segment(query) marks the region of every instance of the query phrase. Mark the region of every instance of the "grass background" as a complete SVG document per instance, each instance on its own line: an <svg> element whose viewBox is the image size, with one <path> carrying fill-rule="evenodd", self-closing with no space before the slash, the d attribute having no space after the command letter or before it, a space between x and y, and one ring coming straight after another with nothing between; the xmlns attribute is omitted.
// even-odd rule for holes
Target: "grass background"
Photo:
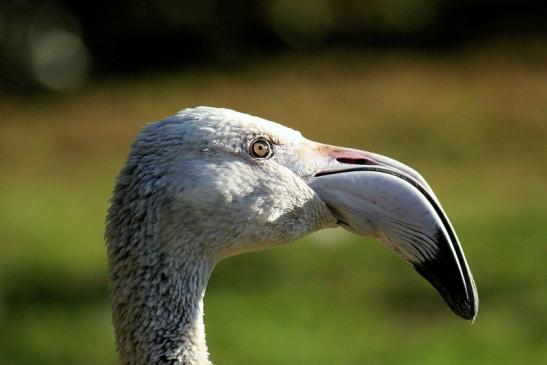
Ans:
<svg viewBox="0 0 547 365"><path fill-rule="evenodd" d="M516 53L514 48L472 49L447 54L330 52L304 56L279 56L230 69L196 69L186 72L156 73L145 77L98 80L69 95L0 95L0 282L0 364L116 364L107 285L103 225L113 182L126 156L131 139L145 122L158 120L185 107L200 105L224 106L268 118L300 130L310 139L374 151L400 160L416 168L428 179L447 211L459 235L478 286L481 303L478 319L473 325L454 316L430 286L377 241L328 229L278 249L231 258L221 263L213 274L206 297L206 329L212 360L217 364L547 364L547 55L543 47L519 47Z"/></svg>

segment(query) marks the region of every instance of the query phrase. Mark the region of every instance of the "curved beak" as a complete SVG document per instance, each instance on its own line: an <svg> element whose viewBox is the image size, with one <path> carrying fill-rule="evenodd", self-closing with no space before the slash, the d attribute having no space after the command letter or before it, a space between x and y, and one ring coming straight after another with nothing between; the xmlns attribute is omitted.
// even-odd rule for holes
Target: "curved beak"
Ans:
<svg viewBox="0 0 547 365"><path fill-rule="evenodd" d="M316 166L317 171L310 185L329 207L341 226L355 233L374 237L382 241L398 255L414 266L417 271L436 288L450 308L458 315L466 319L474 320L478 310L478 297L473 278L466 261L461 245L449 220L427 182L413 169L395 160L373 153L324 145L319 145L315 149L321 156L316 160L321 166Z"/></svg>

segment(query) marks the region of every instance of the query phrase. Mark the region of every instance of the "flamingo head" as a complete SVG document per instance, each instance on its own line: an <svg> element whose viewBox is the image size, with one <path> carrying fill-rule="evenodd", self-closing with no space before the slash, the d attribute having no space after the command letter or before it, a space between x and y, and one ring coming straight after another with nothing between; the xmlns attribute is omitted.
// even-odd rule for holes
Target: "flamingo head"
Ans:
<svg viewBox="0 0 547 365"><path fill-rule="evenodd" d="M149 235L162 238L150 244L172 255L204 257L215 263L226 257L244 252L262 249L289 242L319 229L339 226L358 234L377 238L412 266L435 287L451 309L462 318L474 319L478 309L478 299L473 278L454 230L431 188L419 174L408 166L389 158L369 152L327 145L307 140L299 132L267 120L226 109L198 107L184 110L160 122L148 125L140 132L118 181L114 199L130 209L144 209L143 204L154 211Z"/></svg>

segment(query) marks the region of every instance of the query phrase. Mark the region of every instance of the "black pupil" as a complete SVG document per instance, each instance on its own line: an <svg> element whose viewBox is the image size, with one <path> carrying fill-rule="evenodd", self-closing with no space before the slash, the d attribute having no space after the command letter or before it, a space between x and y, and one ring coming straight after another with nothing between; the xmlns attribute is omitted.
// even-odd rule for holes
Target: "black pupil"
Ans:
<svg viewBox="0 0 547 365"><path fill-rule="evenodd" d="M261 155L267 150L267 146L262 142L257 142L255 146L257 153L257 154Z"/></svg>

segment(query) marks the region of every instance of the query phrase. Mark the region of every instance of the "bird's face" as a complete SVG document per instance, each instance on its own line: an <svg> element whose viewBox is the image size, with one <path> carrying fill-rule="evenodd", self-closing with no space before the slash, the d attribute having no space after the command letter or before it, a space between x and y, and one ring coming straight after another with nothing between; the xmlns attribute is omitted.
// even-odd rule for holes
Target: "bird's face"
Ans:
<svg viewBox="0 0 547 365"><path fill-rule="evenodd" d="M165 174L170 177L169 192L164 217L168 227L180 227L181 242L195 242L197 246L190 249L204 251L217 260L238 253L265 248L293 240L321 228L339 226L361 235L372 236L382 241L408 262L437 289L454 312L467 319L473 319L477 313L478 300L473 280L454 230L430 187L419 174L404 164L380 155L358 150L330 146L305 139L300 133L272 122L230 110L200 107L186 110L167 120L148 127L141 135L140 140L155 140L159 133L165 147L157 153L171 157Z"/></svg>

